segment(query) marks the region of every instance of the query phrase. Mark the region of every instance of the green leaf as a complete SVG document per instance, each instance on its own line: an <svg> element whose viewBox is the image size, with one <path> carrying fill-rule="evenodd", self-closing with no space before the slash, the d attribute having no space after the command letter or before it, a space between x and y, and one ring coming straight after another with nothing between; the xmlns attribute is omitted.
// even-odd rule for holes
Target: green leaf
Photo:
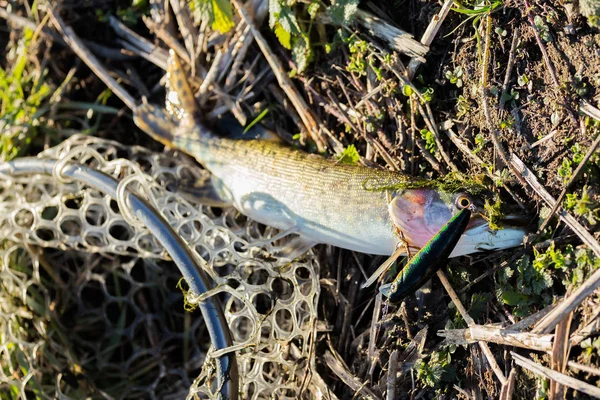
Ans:
<svg viewBox="0 0 600 400"><path fill-rule="evenodd" d="M328 13L330 16L334 24L341 25L348 25L352 20L358 8L359 0L334 0L332 4L328 9Z"/></svg>
<svg viewBox="0 0 600 400"><path fill-rule="evenodd" d="M432 153L436 152L437 145L435 139L435 137L433 133L427 129L422 129L420 132L422 138L425 142L425 146L428 151Z"/></svg>
<svg viewBox="0 0 600 400"><path fill-rule="evenodd" d="M354 145L350 145L344 149L341 154L340 154L336 157L338 161L344 164L356 164L360 161L360 156L355 146Z"/></svg>
<svg viewBox="0 0 600 400"><path fill-rule="evenodd" d="M232 29L235 25L233 19L233 13L231 5L228 0L211 0L212 4L213 17L212 28L220 32L221 33L225 33Z"/></svg>
<svg viewBox="0 0 600 400"><path fill-rule="evenodd" d="M229 0L189 0L189 4L194 20L198 23L203 20L207 20L210 22L213 29L222 33L228 32L231 28L235 26L233 19L233 11Z"/></svg>
<svg viewBox="0 0 600 400"><path fill-rule="evenodd" d="M515 291L504 291L502 294L502 299L506 305L515 306L525 303L527 303L528 299L528 296L517 292Z"/></svg>
<svg viewBox="0 0 600 400"><path fill-rule="evenodd" d="M289 50L291 50L291 34L282 27L280 23L276 23L274 30L275 34L279 40L282 46Z"/></svg>
<svg viewBox="0 0 600 400"><path fill-rule="evenodd" d="M314 1L309 5L308 10L307 10L311 18L311 19L315 19L318 13L320 6L319 2L318 1Z"/></svg>
<svg viewBox="0 0 600 400"><path fill-rule="evenodd" d="M258 123L266 116L269 111L269 109L267 108L261 112L257 117L246 126L243 132L243 134L245 134L254 126Z"/></svg>
<svg viewBox="0 0 600 400"><path fill-rule="evenodd" d="M308 66L313 57L313 54L308 37L309 36L304 35L300 36L296 36L293 38L292 49L292 56L295 63L297 67L298 73L302 73Z"/></svg>
<svg viewBox="0 0 600 400"><path fill-rule="evenodd" d="M272 29L278 24L287 32L293 35L301 35L302 32L292 9L285 1L279 0L269 0L269 24Z"/></svg>

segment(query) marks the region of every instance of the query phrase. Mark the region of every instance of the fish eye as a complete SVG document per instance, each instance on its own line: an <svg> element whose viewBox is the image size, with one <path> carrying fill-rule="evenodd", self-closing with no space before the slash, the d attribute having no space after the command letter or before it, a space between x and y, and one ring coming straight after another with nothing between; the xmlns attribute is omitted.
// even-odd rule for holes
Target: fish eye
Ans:
<svg viewBox="0 0 600 400"><path fill-rule="evenodd" d="M473 203L471 199L468 195L462 194L458 196L456 200L456 204L457 208L462 209L464 209L470 207Z"/></svg>

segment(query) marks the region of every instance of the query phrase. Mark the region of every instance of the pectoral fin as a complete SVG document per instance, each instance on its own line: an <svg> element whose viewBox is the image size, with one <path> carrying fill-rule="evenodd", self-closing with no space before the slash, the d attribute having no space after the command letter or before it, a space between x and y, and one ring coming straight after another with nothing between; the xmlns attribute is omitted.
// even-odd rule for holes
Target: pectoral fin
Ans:
<svg viewBox="0 0 600 400"><path fill-rule="evenodd" d="M302 256L313 247L318 243L302 236L296 236L284 245L272 252L272 255L276 256L279 262L282 260L287 260L292 261Z"/></svg>
<svg viewBox="0 0 600 400"><path fill-rule="evenodd" d="M217 180L213 177L207 177L206 179L192 180L183 180L176 189L177 193L179 194L191 203L207 205L213 207L226 207L231 206L231 202L229 202L220 189L221 186Z"/></svg>

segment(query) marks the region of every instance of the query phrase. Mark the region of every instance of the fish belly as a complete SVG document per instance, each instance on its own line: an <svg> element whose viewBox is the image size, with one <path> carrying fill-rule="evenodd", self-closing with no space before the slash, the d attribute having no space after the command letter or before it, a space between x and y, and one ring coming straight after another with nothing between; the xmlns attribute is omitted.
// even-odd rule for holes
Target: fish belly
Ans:
<svg viewBox="0 0 600 400"><path fill-rule="evenodd" d="M322 168L316 171L304 165L296 165L288 162L281 166L275 165L257 167L254 163L244 162L240 159L234 160L227 162L205 162L205 167L212 173L225 197L243 214L263 224L284 230L292 229L305 238L318 243L323 243L363 253L388 255L393 252L398 241L388 212L385 192L366 192L351 175L342 173L333 173Z"/></svg>

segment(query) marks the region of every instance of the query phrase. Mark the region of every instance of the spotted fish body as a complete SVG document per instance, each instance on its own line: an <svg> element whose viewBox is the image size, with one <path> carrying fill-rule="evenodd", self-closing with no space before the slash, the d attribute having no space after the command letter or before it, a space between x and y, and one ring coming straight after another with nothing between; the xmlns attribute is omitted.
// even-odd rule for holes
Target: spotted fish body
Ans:
<svg viewBox="0 0 600 400"><path fill-rule="evenodd" d="M146 104L136 109L135 122L149 135L167 145L190 154L212 174L212 184L219 199L237 208L240 212L257 221L276 228L293 231L312 243L324 243L364 253L387 255L393 253L400 241L399 234L408 237L411 246L421 248L458 210L454 203L455 195L442 193L432 189L422 189L394 191L385 188L405 186L412 178L396 172L340 163L330 159L293 149L273 140L233 140L217 136L201 122L195 100L176 57L172 57L168 80L177 94L176 101L185 112L174 112L181 119L177 122L156 107ZM503 248L518 245L524 235L521 231L493 243L490 248ZM468 246L458 249L452 256L471 253L480 250L467 240ZM395 210L401 199L418 206ZM484 241L492 242L490 235L496 235L487 229ZM401 225L408 222L407 228Z"/></svg>

